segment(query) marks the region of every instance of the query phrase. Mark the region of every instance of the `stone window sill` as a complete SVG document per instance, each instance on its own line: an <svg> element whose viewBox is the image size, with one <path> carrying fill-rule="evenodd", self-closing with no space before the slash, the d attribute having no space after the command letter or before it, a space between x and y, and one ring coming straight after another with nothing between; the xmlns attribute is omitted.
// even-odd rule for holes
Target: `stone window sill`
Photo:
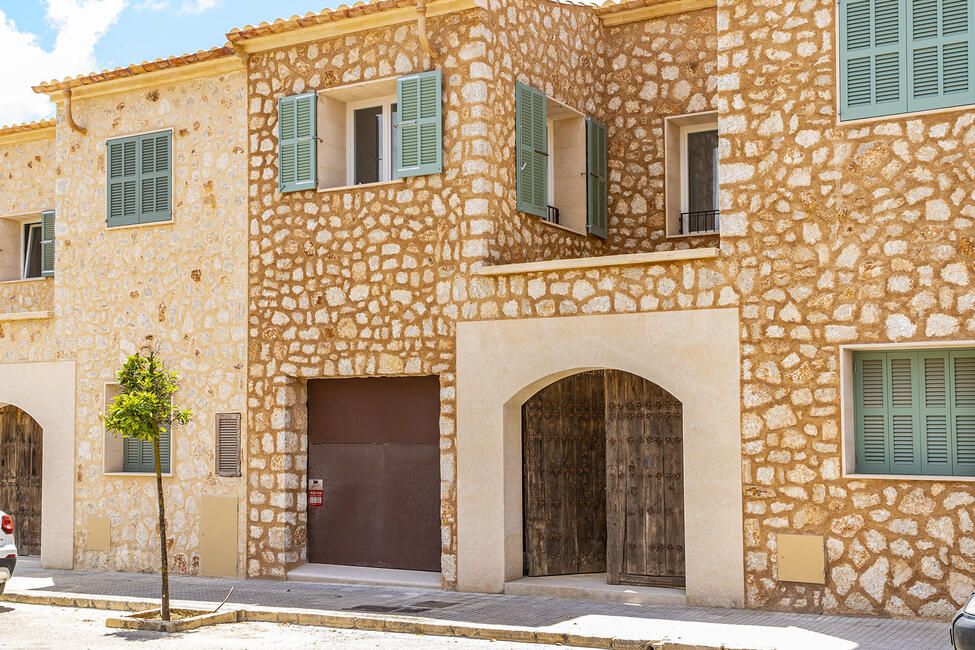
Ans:
<svg viewBox="0 0 975 650"><path fill-rule="evenodd" d="M618 266L649 265L664 263L716 258L720 253L719 248L704 248L604 256L584 258L555 260L536 262L483 266L474 271L476 275L492 276L528 273L598 268Z"/></svg>
<svg viewBox="0 0 975 650"><path fill-rule="evenodd" d="M334 187L321 187L316 190L320 193L337 192L343 192L357 190L366 190L388 186L402 184L405 182L402 178L391 180L360 184L349 185Z"/></svg>
<svg viewBox="0 0 975 650"><path fill-rule="evenodd" d="M953 476L931 475L882 474L861 474L851 473L842 475L844 479L857 480L876 480L899 481L927 481L950 482L975 482L975 476Z"/></svg>
<svg viewBox="0 0 975 650"><path fill-rule="evenodd" d="M175 218L168 219L170 220L155 221L151 221L143 223L130 224L124 225L110 226L106 224L106 230L111 231L124 230L136 228L151 227L156 226L171 225L175 224Z"/></svg>
<svg viewBox="0 0 975 650"><path fill-rule="evenodd" d="M543 219L539 219L540 223L544 224L544 225L549 227L558 229L577 235L584 237L588 236L587 232L577 230L564 225L550 222Z"/></svg>
<svg viewBox="0 0 975 650"><path fill-rule="evenodd" d="M53 277L40 277L36 278L30 278L0 281L0 286L10 285L24 283L31 283L47 281L53 281Z"/></svg>
<svg viewBox="0 0 975 650"><path fill-rule="evenodd" d="M153 472L104 472L103 475L107 477L131 477L144 478L149 477L153 478L157 475ZM162 478L170 478L175 475L171 472L167 473L162 473Z"/></svg>
<svg viewBox="0 0 975 650"><path fill-rule="evenodd" d="M53 311L31 311L27 312L16 312L0 314L0 321L36 320L49 319L53 317Z"/></svg>

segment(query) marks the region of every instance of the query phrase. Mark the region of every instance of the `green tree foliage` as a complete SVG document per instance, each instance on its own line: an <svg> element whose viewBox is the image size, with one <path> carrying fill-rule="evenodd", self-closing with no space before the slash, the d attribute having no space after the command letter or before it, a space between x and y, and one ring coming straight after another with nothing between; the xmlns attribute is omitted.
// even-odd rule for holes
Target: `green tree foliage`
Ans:
<svg viewBox="0 0 975 650"><path fill-rule="evenodd" d="M177 373L166 369L159 359L157 350L149 348L145 353L137 353L129 356L116 376L122 391L109 406L104 417L105 427L117 436L149 441L153 444L158 503L162 589L161 620L170 620L168 565L165 512L159 444L159 438L174 426L187 424L192 416L192 411L174 406L172 397L179 391L179 377Z"/></svg>

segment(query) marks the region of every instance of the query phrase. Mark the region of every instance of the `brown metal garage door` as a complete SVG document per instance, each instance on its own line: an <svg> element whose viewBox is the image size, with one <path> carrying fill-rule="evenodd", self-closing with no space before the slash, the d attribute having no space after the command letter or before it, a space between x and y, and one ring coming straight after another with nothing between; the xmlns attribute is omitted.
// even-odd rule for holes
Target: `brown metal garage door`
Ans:
<svg viewBox="0 0 975 650"><path fill-rule="evenodd" d="M308 508L308 561L316 563L440 571L439 377L322 379L308 381L308 403L309 479L324 479L324 506Z"/></svg>

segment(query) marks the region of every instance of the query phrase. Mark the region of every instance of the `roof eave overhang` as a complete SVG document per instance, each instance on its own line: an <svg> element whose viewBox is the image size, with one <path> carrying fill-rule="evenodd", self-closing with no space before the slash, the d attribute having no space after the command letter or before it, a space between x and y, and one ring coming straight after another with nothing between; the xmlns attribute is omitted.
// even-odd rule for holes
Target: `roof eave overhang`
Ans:
<svg viewBox="0 0 975 650"><path fill-rule="evenodd" d="M671 0L663 2L648 2L644 0L636 0L633 2L597 8L596 13L603 25L608 27L643 21L688 12L706 9L717 9L718 0Z"/></svg>
<svg viewBox="0 0 975 650"><path fill-rule="evenodd" d="M380 11L364 15L338 19L319 24L251 37L242 36L240 32L230 32L227 37L238 51L247 54L297 45L344 35L416 21L418 13L414 4ZM427 6L427 18L446 15L479 7L477 0L433 0ZM274 29L276 25L269 25L268 29Z"/></svg>

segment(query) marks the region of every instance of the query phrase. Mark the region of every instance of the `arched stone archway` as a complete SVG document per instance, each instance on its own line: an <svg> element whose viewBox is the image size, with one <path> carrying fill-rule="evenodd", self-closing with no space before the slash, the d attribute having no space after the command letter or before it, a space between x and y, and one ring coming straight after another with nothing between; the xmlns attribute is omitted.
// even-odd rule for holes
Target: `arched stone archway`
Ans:
<svg viewBox="0 0 975 650"><path fill-rule="evenodd" d="M522 441L525 575L530 577L581 574L602 574L607 583L649 586L683 586L685 581L682 422L682 405L674 396L640 376L616 370L595 370L569 375L537 391L522 407Z"/></svg>
<svg viewBox="0 0 975 650"><path fill-rule="evenodd" d="M13 517L15 523L17 550L20 555L39 555L41 548L41 533L43 430L29 414L13 405L0 405L0 509Z"/></svg>
<svg viewBox="0 0 975 650"><path fill-rule="evenodd" d="M742 606L744 602L743 536L740 418L740 360L737 309L709 309L670 312L466 322L457 326L457 456L458 582L460 590L502 592L506 582L524 576L522 480L521 407L537 390L562 378L585 370L618 369L642 377L674 396L683 405L683 441L686 595L688 604Z"/></svg>
<svg viewBox="0 0 975 650"><path fill-rule="evenodd" d="M41 563L44 567L69 569L73 567L74 530L75 390L75 363L71 361L54 362L0 363L0 403L12 405L29 415L42 429L41 507L40 540Z"/></svg>

